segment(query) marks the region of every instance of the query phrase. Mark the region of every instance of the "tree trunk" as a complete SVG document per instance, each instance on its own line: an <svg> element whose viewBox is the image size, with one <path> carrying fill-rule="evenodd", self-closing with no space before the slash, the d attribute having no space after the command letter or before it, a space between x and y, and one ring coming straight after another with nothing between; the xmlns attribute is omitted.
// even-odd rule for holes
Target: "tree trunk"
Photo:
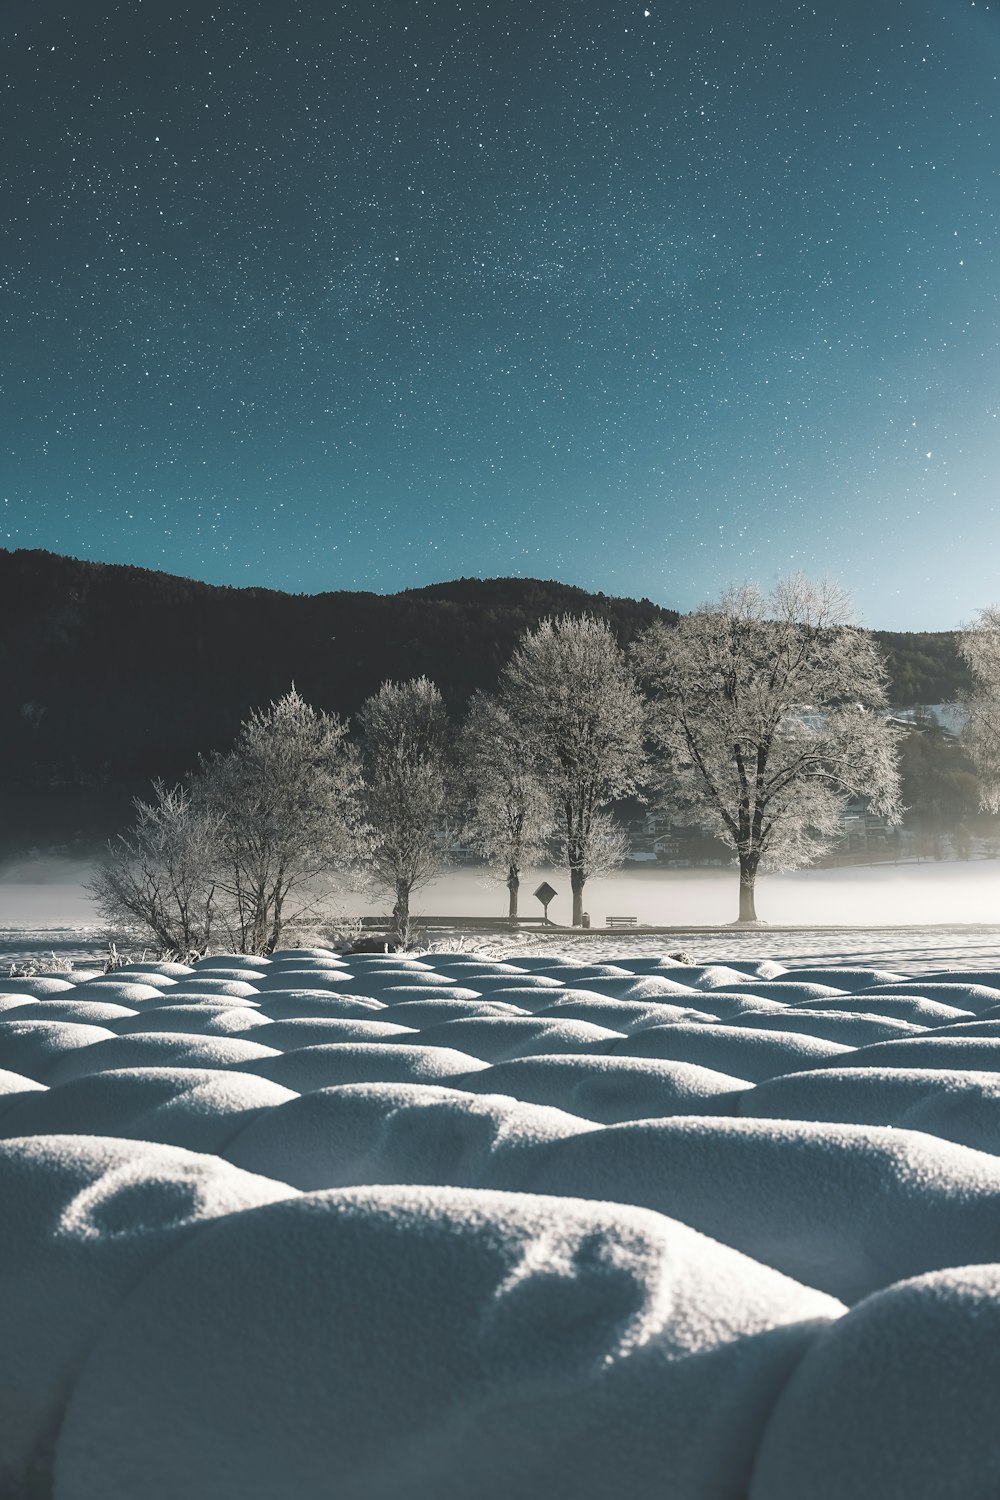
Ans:
<svg viewBox="0 0 1000 1500"><path fill-rule="evenodd" d="M280 941L283 925L282 911L283 901L280 895L275 895L270 937L266 949L267 953L272 953L277 949Z"/></svg>
<svg viewBox="0 0 1000 1500"><path fill-rule="evenodd" d="M268 921L270 931L263 952L270 954L277 949L280 941L283 925L283 904L286 893L284 864L280 863L270 890L270 915ZM265 913L269 910L265 906Z"/></svg>
<svg viewBox="0 0 1000 1500"><path fill-rule="evenodd" d="M400 880L396 882L396 901L393 912L393 918L396 931L400 939L405 942L408 936L409 922L409 906L410 888L408 882Z"/></svg>
<svg viewBox="0 0 1000 1500"><path fill-rule="evenodd" d="M570 870L572 897L572 916L571 925L575 927L582 926L583 916L583 892L586 878L583 871L578 867L572 866Z"/></svg>
<svg viewBox="0 0 1000 1500"><path fill-rule="evenodd" d="M512 920L516 919L518 914L519 875L517 869L511 865L508 873L507 886L509 894L509 906L508 917Z"/></svg>
<svg viewBox="0 0 1000 1500"><path fill-rule="evenodd" d="M755 906L755 882L757 870L757 859L740 855L740 870L739 922L757 922L757 916Z"/></svg>

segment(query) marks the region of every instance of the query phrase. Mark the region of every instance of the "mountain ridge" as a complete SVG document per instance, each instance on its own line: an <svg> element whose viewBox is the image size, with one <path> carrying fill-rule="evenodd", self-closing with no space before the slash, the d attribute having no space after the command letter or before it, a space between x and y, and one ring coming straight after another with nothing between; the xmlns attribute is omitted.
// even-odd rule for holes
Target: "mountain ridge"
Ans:
<svg viewBox="0 0 1000 1500"><path fill-rule="evenodd" d="M109 819L95 811L110 799L116 823L122 806L154 776L181 778L200 753L227 745L251 708L279 697L293 681L314 706L351 716L386 677L400 679L424 673L435 680L456 716L475 690L491 688L521 634L547 615L588 610L606 620L624 646L656 619L675 623L678 613L642 599L593 593L559 580L458 578L390 594L337 589L313 595L209 583L130 565L96 563L35 549L0 549L0 814L5 830L39 814L40 802L70 804L77 827L96 817L102 833ZM955 632L873 633L887 651L893 702L901 706L950 701L966 684Z"/></svg>

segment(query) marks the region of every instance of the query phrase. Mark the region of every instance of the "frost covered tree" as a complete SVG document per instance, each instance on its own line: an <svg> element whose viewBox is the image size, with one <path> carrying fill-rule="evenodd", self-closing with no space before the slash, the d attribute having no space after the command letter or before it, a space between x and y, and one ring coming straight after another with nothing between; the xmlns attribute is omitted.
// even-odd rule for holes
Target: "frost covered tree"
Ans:
<svg viewBox="0 0 1000 1500"><path fill-rule="evenodd" d="M531 768L523 730L499 701L481 692L473 697L462 733L460 752L470 797L467 832L473 846L508 887L508 917L516 919L522 869L538 862L545 855L555 822L552 798Z"/></svg>
<svg viewBox="0 0 1000 1500"><path fill-rule="evenodd" d="M352 861L363 829L359 814L361 781L358 758L340 718L314 710L293 688L281 700L249 714L230 751L202 758L187 787L167 788L156 782L154 803L137 802L135 827L113 843L91 886L106 918L142 929L164 950L203 953L216 935L240 953L265 954L277 946L286 925L317 911L319 878Z"/></svg>
<svg viewBox="0 0 1000 1500"><path fill-rule="evenodd" d="M193 806L190 792L182 786L169 787L156 780L153 800L134 799L135 821L131 830L112 841L88 885L101 914L114 927L137 932L144 941L152 941L161 952L172 952L184 957L205 952L212 940L218 920L217 890L220 844L220 818L214 810Z"/></svg>
<svg viewBox="0 0 1000 1500"><path fill-rule="evenodd" d="M871 634L851 624L849 598L834 586L794 577L779 583L769 596L753 585L734 589L670 627L656 623L635 642L632 660L649 696L651 736L662 757L660 773L665 804L732 846L739 866L739 921L756 921L755 882L760 869L794 869L813 861L837 837L848 797L865 796L872 810L898 822L900 814L896 732L884 717L886 671Z"/></svg>
<svg viewBox="0 0 1000 1500"><path fill-rule="evenodd" d="M450 826L456 790L451 729L441 693L428 678L422 677L399 683L387 681L366 701L358 715L365 789L365 815L369 831L365 851L365 864L375 883L393 892L395 929L405 941L408 936L411 893L434 877L447 861Z"/></svg>
<svg viewBox="0 0 1000 1500"><path fill-rule="evenodd" d="M966 699L967 718L963 730L962 739L976 769L981 807L993 813L1000 812L1000 605L983 608L961 636L960 648L972 674L974 690Z"/></svg>
<svg viewBox="0 0 1000 1500"><path fill-rule="evenodd" d="M499 700L524 737L532 770L552 797L571 884L573 926L582 924L584 886L598 856L605 867L612 848L607 835L607 818L601 817L611 803L635 792L643 765L644 706L625 657L607 624L593 616L546 618L536 630L525 633L500 678Z"/></svg>
<svg viewBox="0 0 1000 1500"><path fill-rule="evenodd" d="M280 700L264 709L255 709L241 727L232 750L202 759L191 787L195 803L219 819L219 856L217 883L229 938L237 952L264 954L275 949L287 924L317 912L317 880L354 859L361 830L360 807L361 779L358 755L348 739L347 725L338 716L314 710L293 687Z"/></svg>
<svg viewBox="0 0 1000 1500"><path fill-rule="evenodd" d="M582 892L587 881L612 873L619 868L629 853L630 841L627 832L611 811L599 808L592 814L587 838L580 843L578 856L581 878L580 917L583 921ZM559 862L568 866L572 870L570 844L564 825L559 831L556 843L556 856Z"/></svg>

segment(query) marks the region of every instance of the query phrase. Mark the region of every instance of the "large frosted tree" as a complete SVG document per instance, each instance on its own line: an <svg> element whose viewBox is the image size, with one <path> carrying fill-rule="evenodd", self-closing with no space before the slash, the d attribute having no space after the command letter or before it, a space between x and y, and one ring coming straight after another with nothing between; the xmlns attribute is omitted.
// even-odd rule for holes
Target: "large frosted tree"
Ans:
<svg viewBox="0 0 1000 1500"><path fill-rule="evenodd" d="M625 657L607 623L592 616L564 616L548 619L523 636L500 680L499 700L524 737L529 765L554 802L571 885L573 926L582 924L584 887L588 876L621 856L623 846L610 835L608 805L635 792L643 765L644 705Z"/></svg>
<svg viewBox="0 0 1000 1500"><path fill-rule="evenodd" d="M508 887L508 918L517 918L521 873L544 856L555 822L552 798L532 769L524 731L499 700L478 692L471 702L461 739L462 760L469 791L468 832L472 845Z"/></svg>
<svg viewBox="0 0 1000 1500"><path fill-rule="evenodd" d="M435 876L447 861L448 832L453 819L455 784L451 728L441 693L426 676L399 683L388 681L364 704L358 716L365 787L365 805L368 828L365 862L375 883L393 892L395 929L404 940L408 937L411 893Z"/></svg>
<svg viewBox="0 0 1000 1500"><path fill-rule="evenodd" d="M234 947L240 952L264 954L276 947L286 926L316 911L318 879L354 860L361 825L359 812L361 781L357 754L347 738L347 725L339 717L316 710L293 687L279 701L251 712L230 751L203 759L191 785L194 805L218 816L217 899Z"/></svg>
<svg viewBox="0 0 1000 1500"><path fill-rule="evenodd" d="M739 921L756 921L755 882L760 869L795 869L811 862L832 844L841 829L845 804L852 795L865 797L871 809L897 822L900 814L896 732L884 716L886 675L872 635L852 624L849 599L836 587L793 576L766 595L754 585L734 589L670 627L657 622L634 644L633 663L650 699L651 736L660 756L660 780L664 802L675 816L688 818L732 846L739 866Z"/></svg>

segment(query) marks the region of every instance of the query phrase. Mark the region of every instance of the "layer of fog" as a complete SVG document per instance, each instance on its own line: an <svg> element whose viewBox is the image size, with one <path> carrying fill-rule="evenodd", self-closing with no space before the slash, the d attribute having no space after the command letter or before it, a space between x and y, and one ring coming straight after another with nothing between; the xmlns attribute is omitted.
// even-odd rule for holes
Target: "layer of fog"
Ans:
<svg viewBox="0 0 1000 1500"><path fill-rule="evenodd" d="M815 870L759 878L756 908L761 919L773 924L814 925L847 924L867 926L907 923L991 923L1000 921L1000 860ZM728 924L736 918L737 877L734 869L668 870L639 866L587 884L585 902L593 927L604 927L607 917L634 916L640 923L675 926ZM100 919L84 887L90 867L77 861L37 855L0 867L0 929L86 926ZM507 891L478 868L460 868L414 894L413 909L415 916L504 916L507 909ZM523 915L540 915L542 909L531 893L545 879L558 891L548 910L554 923L568 923L571 907L567 872L552 869L526 872L521 883L521 910ZM388 911L389 901L346 890L336 900L348 915Z"/></svg>
<svg viewBox="0 0 1000 1500"><path fill-rule="evenodd" d="M0 865L0 928L57 928L89 925L100 920L95 905L84 888L93 867L87 862L45 855L24 856Z"/></svg>
<svg viewBox="0 0 1000 1500"><path fill-rule="evenodd" d="M978 862L811 870L760 877L757 884L757 916L770 923L799 925L1000 922L1000 860ZM593 926L604 927L607 917L635 916L640 923L672 926L729 924L738 915L738 877L735 869L670 870L633 867L608 878L587 883L584 902ZM503 915L506 911L506 889L486 879L479 869L452 873L416 894L412 907L417 915ZM568 873L560 870L529 871L522 880L520 909L524 915L540 915L541 905L531 894L543 879L559 892L549 907L549 918L560 924L569 922L571 911Z"/></svg>

